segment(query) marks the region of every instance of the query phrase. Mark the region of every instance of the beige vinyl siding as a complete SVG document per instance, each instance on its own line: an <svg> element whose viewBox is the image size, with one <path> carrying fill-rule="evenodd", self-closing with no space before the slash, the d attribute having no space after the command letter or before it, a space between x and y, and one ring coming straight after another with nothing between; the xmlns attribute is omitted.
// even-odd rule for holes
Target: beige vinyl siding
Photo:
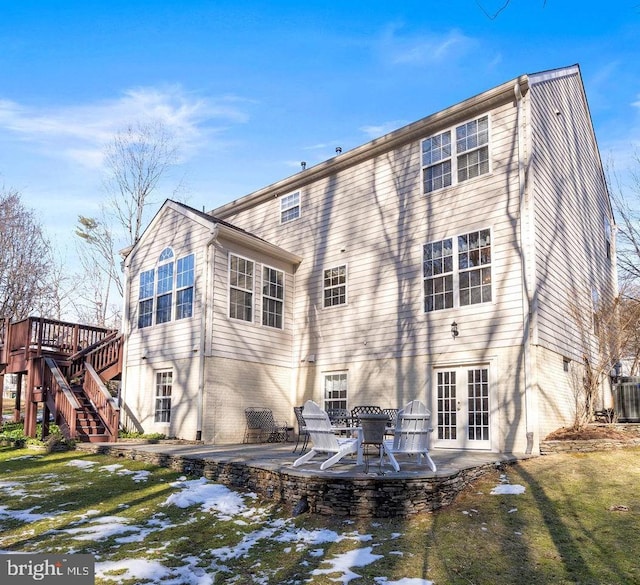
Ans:
<svg viewBox="0 0 640 585"><path fill-rule="evenodd" d="M536 352L536 361L538 365L538 392L544 399L539 401L539 435L542 440L550 433L562 427L569 427L574 424L576 413L576 396L582 392L582 385L584 372L579 361L571 361L569 365L569 371L565 372L563 366L563 356L543 347L537 347ZM600 404L595 407L600 408Z"/></svg>
<svg viewBox="0 0 640 585"><path fill-rule="evenodd" d="M200 349L202 294L205 284L206 243L211 236L210 231L181 214L169 209L159 220L152 238L144 239L130 262L129 271L131 275L127 307L128 336L127 361L131 363L141 359L143 355L151 361L155 357L182 359L193 357L194 351ZM143 271L156 268L159 256L166 247L172 247L175 260L194 253L194 304L192 317L168 322L139 329L137 324L140 280L138 275ZM175 306L175 290L172 301Z"/></svg>
<svg viewBox="0 0 640 585"><path fill-rule="evenodd" d="M591 290L596 289L599 295L611 296L612 292L612 262L607 259L604 238L604 217L609 215L608 199L603 180L600 162L579 78L575 75L534 84L531 89L532 137L534 147L532 163L535 202L538 333L538 343L561 354L579 357L584 352L572 313L572 306L579 302L587 316L591 310Z"/></svg>
<svg viewBox="0 0 640 585"><path fill-rule="evenodd" d="M291 367L292 354L294 277L292 266L277 259L268 257L255 251L227 241L219 240L213 247L212 259L213 265L212 320L211 336L208 345L208 354L212 356ZM254 262L252 322L229 318L229 254L236 255ZM285 279L284 286L283 329L276 328L262 325L262 270L264 266L283 271Z"/></svg>
<svg viewBox="0 0 640 585"><path fill-rule="evenodd" d="M451 343L450 324L452 320L464 321L465 337L458 340L458 345L484 346L488 343L506 345L522 343L520 324L522 320L519 249L517 241L518 189L517 176L508 177L505 170L517 167L514 151L515 108L510 102L491 113L491 173L427 195L423 194L421 171L420 142L414 141L395 151L362 163L300 189L302 214L299 220L279 225L279 202L278 197L225 219L305 258L296 272L295 338L301 340L294 362L308 354L315 354L320 365L342 360L365 360L426 354ZM424 243L484 228L492 229L494 302L440 311L425 315L423 308L422 249ZM347 305L324 309L322 302L322 270L344 264L348 266Z"/></svg>

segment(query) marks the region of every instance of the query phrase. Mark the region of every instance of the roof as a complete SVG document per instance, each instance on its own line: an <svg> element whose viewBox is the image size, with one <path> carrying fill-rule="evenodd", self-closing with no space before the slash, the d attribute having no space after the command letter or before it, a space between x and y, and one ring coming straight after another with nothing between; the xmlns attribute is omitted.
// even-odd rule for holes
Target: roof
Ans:
<svg viewBox="0 0 640 585"><path fill-rule="evenodd" d="M230 223L203 211L198 210L183 203L167 199L160 208L151 221L136 244L129 248L121 251L121 255L127 259L131 258L146 238L147 234L151 233L159 219L168 209L172 209L209 228L213 238L223 237L228 240L240 243L248 248L268 254L296 265L301 262L302 258L251 233Z"/></svg>

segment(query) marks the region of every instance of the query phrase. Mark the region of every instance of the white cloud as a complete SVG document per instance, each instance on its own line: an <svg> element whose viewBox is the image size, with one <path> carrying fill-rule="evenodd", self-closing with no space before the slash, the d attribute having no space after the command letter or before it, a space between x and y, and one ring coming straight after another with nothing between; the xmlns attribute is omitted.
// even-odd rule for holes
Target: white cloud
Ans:
<svg viewBox="0 0 640 585"><path fill-rule="evenodd" d="M394 24L387 27L382 36L380 47L384 59L392 65L415 65L420 66L441 63L466 53L474 45L474 41L456 28L443 33L426 32L417 34L403 34L402 25Z"/></svg>
<svg viewBox="0 0 640 585"><path fill-rule="evenodd" d="M117 132L129 124L151 120L162 122L178 141L184 154L196 150L230 124L239 124L247 121L248 115L243 107L247 102L235 96L225 96L215 99L200 97L185 91L179 84L162 88L144 87L126 90L120 97L86 104L41 107L27 106L8 100L0 100L0 127L25 144L50 157L61 157L93 170L101 165L103 147Z"/></svg>
<svg viewBox="0 0 640 585"><path fill-rule="evenodd" d="M367 125L360 128L360 129L367 137L370 140L380 137L388 133L398 129L406 125L406 122L399 120L392 120L376 125Z"/></svg>

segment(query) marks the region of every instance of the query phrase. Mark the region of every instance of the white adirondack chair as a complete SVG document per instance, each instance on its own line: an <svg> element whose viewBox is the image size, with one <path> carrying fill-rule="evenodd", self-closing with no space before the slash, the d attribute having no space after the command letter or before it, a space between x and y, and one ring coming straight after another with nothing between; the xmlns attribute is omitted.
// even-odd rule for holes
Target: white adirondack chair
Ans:
<svg viewBox="0 0 640 585"><path fill-rule="evenodd" d="M357 453L357 463L362 464L362 454L359 448L360 438L349 438L339 437L337 433L354 429L332 427L327 412L323 410L314 402L309 399L305 404L302 414L313 446L311 450L296 460L292 466L297 467L311 460L316 454L325 453L332 455L320 465L320 469L324 470L331 466L348 454Z"/></svg>
<svg viewBox="0 0 640 585"><path fill-rule="evenodd" d="M420 464L422 457L431 469L434 473L437 468L429 454L430 436L433 430L430 425L431 421L431 413L422 402L415 400L407 404L398 414L393 439L388 439L383 443L386 450L394 455L417 455L416 463Z"/></svg>

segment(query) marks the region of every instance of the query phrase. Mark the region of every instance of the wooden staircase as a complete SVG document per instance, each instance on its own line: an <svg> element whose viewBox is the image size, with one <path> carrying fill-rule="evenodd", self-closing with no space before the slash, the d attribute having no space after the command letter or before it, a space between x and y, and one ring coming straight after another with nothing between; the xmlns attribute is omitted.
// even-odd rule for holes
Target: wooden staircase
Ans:
<svg viewBox="0 0 640 585"><path fill-rule="evenodd" d="M119 379L122 369L123 340L118 331L38 318L30 318L16 323L0 322L0 381L4 373L17 373L19 382L25 373L27 378L27 390L25 398L25 434L35 436L37 410L40 403L43 411L43 437L48 434L48 421L51 416L66 438L86 442L117 441L119 422L119 407L117 401L110 393L105 384L110 380ZM20 396L16 396L16 412L19 412Z"/></svg>

